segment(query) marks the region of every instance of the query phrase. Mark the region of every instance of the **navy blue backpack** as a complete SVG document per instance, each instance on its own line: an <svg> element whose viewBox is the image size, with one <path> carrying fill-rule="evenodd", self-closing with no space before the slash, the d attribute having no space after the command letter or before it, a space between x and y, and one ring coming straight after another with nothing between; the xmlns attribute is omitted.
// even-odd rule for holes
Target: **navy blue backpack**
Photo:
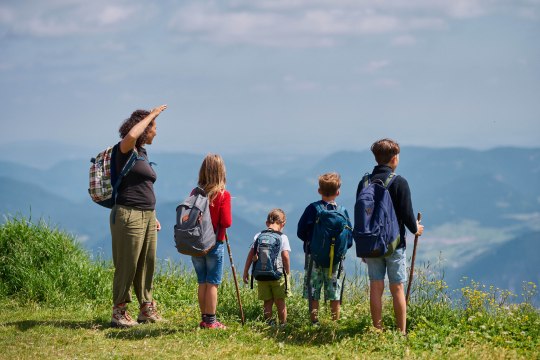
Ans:
<svg viewBox="0 0 540 360"><path fill-rule="evenodd" d="M369 173L362 178L362 188L356 199L354 214L354 226L353 235L356 245L356 253L359 258L373 258L386 257L390 255L394 252L400 241L400 231L397 218L388 188L396 177L395 173L391 173L384 183L380 180L371 181Z"/></svg>
<svg viewBox="0 0 540 360"><path fill-rule="evenodd" d="M352 233L349 221L343 206L339 206L335 209L328 209L320 203L315 205L317 210L317 214L313 230L313 234L309 246L312 259L318 266L325 268L329 268L331 273L333 265L339 263L344 259L348 248L348 244L352 242Z"/></svg>

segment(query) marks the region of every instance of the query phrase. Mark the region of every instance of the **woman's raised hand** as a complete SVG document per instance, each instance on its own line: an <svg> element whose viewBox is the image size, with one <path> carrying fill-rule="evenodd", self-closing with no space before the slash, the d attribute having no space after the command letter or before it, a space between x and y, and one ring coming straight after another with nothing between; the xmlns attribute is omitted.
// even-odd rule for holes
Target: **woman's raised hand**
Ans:
<svg viewBox="0 0 540 360"><path fill-rule="evenodd" d="M168 105L164 104L152 109L151 113L154 117L154 118L156 117L163 111L168 107L166 106Z"/></svg>

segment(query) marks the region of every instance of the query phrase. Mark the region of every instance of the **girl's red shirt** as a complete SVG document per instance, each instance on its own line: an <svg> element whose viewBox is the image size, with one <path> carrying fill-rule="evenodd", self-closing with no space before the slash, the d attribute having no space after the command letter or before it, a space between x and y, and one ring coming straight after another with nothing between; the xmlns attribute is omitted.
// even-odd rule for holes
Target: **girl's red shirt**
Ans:
<svg viewBox="0 0 540 360"><path fill-rule="evenodd" d="M218 228L219 230L216 237L217 241L225 241L225 232L232 224L231 197L230 193L226 190L219 193L210 205L210 212L213 226L215 232Z"/></svg>

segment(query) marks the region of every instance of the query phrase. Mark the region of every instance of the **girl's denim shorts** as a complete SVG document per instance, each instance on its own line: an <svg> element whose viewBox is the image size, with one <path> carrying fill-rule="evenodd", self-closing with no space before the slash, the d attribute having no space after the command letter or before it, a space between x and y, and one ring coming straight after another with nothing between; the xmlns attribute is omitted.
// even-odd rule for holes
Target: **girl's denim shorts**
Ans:
<svg viewBox="0 0 540 360"><path fill-rule="evenodd" d="M218 240L215 247L204 257L192 257L192 262L197 275L198 282L199 284L208 283L218 285L222 283L223 268L224 242Z"/></svg>

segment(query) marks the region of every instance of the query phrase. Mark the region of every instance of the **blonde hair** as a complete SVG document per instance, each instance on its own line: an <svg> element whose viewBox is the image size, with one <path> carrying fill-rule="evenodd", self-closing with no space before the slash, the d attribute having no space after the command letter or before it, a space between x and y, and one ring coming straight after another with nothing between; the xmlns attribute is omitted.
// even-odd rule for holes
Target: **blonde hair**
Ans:
<svg viewBox="0 0 540 360"><path fill-rule="evenodd" d="M281 209L277 208L270 211L267 217L267 222L270 224L274 224L283 225L286 221L286 217L285 212Z"/></svg>
<svg viewBox="0 0 540 360"><path fill-rule="evenodd" d="M338 190L340 189L341 183L341 179L340 175L336 172L330 172L332 173L327 173L320 175L318 179L319 183L319 188L321 195L326 196L331 196L336 195Z"/></svg>
<svg viewBox="0 0 540 360"><path fill-rule="evenodd" d="M224 162L221 156L217 154L213 154L209 153L204 159L201 165L199 173L198 186L203 189L211 202L214 200L217 195L225 189L226 179L226 170Z"/></svg>

